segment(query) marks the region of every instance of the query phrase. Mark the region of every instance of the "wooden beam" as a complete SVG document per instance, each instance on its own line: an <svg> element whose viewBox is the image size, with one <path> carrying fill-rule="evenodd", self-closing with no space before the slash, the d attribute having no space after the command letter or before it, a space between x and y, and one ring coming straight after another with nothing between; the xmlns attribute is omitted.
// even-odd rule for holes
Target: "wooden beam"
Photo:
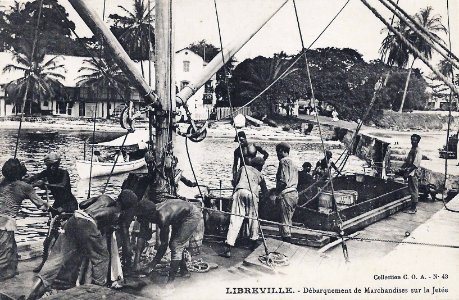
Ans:
<svg viewBox="0 0 459 300"><path fill-rule="evenodd" d="M165 111L172 112L175 108L175 102L170 100L175 99L175 83L173 79L173 65L174 51L173 38L174 34L172 21L173 13L171 0L161 0L156 2L155 11L155 46L156 52L155 59L156 63L155 70L155 78L156 90L162 107ZM170 119L167 117L157 119L159 126L156 130L156 157L158 166L163 153L167 146L173 146L173 132L170 128Z"/></svg>
<svg viewBox="0 0 459 300"><path fill-rule="evenodd" d="M258 32L289 0L284 0L275 11L259 23L251 30L249 35L245 36L240 35L239 37L228 44L223 46L223 48L207 65L197 76L195 80L191 82L177 94L176 99L177 103L185 103L193 95L217 72Z"/></svg>
<svg viewBox="0 0 459 300"><path fill-rule="evenodd" d="M103 36L105 45L110 51L118 65L130 81L136 88L139 92L141 96L145 96L148 102L154 102L156 98L152 90L137 68L135 64L126 52L113 34L104 22L96 12L96 11L89 7L87 0L69 0L70 3L82 19L95 35ZM162 0L157 2L163 2Z"/></svg>

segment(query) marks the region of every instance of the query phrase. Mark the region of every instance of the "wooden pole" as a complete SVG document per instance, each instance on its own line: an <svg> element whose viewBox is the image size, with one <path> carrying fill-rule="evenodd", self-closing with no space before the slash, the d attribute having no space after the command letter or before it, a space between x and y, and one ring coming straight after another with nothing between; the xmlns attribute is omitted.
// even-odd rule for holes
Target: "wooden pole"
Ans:
<svg viewBox="0 0 459 300"><path fill-rule="evenodd" d="M156 98L151 88L136 67L135 63L130 58L126 52L110 30L104 22L94 10L88 6L87 0L69 0L70 3L93 33L96 35L101 35L104 39L104 45L109 49L115 60L123 72L124 72L131 82L138 90L141 96L145 96L146 100L150 102L155 102Z"/></svg>
<svg viewBox="0 0 459 300"><path fill-rule="evenodd" d="M155 26L156 37L155 42L155 60L156 64L155 69L155 83L156 91L163 109L167 113L175 110L175 102L170 100L175 99L175 83L173 79L173 60L174 56L172 18L172 0L157 0L155 8L156 13ZM157 119L158 125L156 132L156 155L157 163L168 146L172 146L173 131L170 128L172 120L170 114Z"/></svg>
<svg viewBox="0 0 459 300"><path fill-rule="evenodd" d="M260 21L250 32L252 32L247 36L242 36L242 35L222 48L223 56L221 52L214 57L201 72L197 75L195 80L191 82L183 89L177 94L176 99L177 103L185 103L193 95L218 71L223 67L224 63L226 63L259 31L289 0L286 0L282 3L281 3L277 9L265 19Z"/></svg>
<svg viewBox="0 0 459 300"><path fill-rule="evenodd" d="M156 138L156 152L156 164L160 166L162 157L165 151L173 151L174 133L171 129L173 114L171 114L175 109L175 101L171 101L175 98L175 83L173 79L173 67L174 49L173 38L174 34L172 20L172 0L157 0L155 8L156 13L155 26L155 85L157 94L162 107L167 114L161 117L157 117ZM155 247L159 247L160 243L160 230L156 226L156 242Z"/></svg>

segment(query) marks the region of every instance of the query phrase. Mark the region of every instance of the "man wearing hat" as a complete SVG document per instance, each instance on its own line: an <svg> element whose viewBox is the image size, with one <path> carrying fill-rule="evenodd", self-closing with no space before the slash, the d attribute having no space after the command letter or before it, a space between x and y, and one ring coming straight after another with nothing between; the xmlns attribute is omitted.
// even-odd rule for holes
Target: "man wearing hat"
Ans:
<svg viewBox="0 0 459 300"><path fill-rule="evenodd" d="M60 168L60 164L61 158L59 153L55 152L50 152L44 159L46 169L37 174L30 177L26 180L33 185L45 189L49 189L54 198L54 202L51 210L53 217L61 213L73 213L78 207L78 203L74 195L72 194L70 182L70 176L67 170ZM43 262L33 271L38 272L41 268L46 260L49 247L52 240L57 238L57 231L51 231L53 234L47 237L44 242Z"/></svg>
<svg viewBox="0 0 459 300"><path fill-rule="evenodd" d="M276 177L276 201L279 208L280 216L280 221L286 226L280 226L280 232L283 240L287 242L291 242L291 233L292 217L298 202L298 193L297 189L298 181L298 169L292 160L289 156L290 149L290 145L284 142L282 142L276 145L276 151L279 161L279 165Z"/></svg>
<svg viewBox="0 0 459 300"><path fill-rule="evenodd" d="M410 192L411 198L411 207L406 212L411 214L415 214L417 210L416 206L417 206L419 195L419 185L420 167L422 159L422 153L418 145L420 141L421 137L417 134L413 134L411 137L411 144L412 146L408 154L402 167L406 179L408 183L408 187Z"/></svg>
<svg viewBox="0 0 459 300"><path fill-rule="evenodd" d="M257 156L257 152L263 155L263 159L265 162L269 155L267 151L266 151L261 147L253 143L248 143L247 140L246 135L244 131L239 131L235 137L235 142L239 142L240 146L238 146L234 151L234 156L232 172L233 174L233 183L235 179L238 171L240 167L244 165L244 164L249 165L251 164L251 159Z"/></svg>
<svg viewBox="0 0 459 300"><path fill-rule="evenodd" d="M265 180L261 172L264 162L263 158L259 157L254 157L251 162L251 165L242 166L237 173L236 178L236 183L231 210L230 224L227 235L225 252L220 255L229 258L231 255L231 248L234 246L244 219L243 215L252 218L248 219L249 237L252 242L252 248L254 249L257 244L259 227L258 216L259 195L261 190L262 195L268 195L268 191L266 185Z"/></svg>

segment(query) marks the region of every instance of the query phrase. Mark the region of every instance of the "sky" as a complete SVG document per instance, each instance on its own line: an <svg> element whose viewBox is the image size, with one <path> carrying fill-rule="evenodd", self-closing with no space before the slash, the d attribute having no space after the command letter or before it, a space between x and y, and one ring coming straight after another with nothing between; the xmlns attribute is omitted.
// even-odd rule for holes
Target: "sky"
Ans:
<svg viewBox="0 0 459 300"><path fill-rule="evenodd" d="M350 0L348 4L343 11L312 48L326 47L351 48L358 50L367 61L381 57L378 51L386 32L381 32L385 25L359 0ZM291 54L296 54L301 48L301 42L292 1L290 0L236 55L236 59L240 62L247 58L253 58L260 55L265 56L270 56L281 51ZM190 44L204 39L208 42L220 47L214 0L173 0L173 15L175 30L175 50L181 49ZM247 34L262 20L280 6L285 0L216 0L220 23L222 39L224 46L234 39ZM296 0L301 30L305 46L308 47L348 0ZM442 15L443 24L447 27L447 0L399 0L399 6L408 13L413 14L428 6L433 6L434 13ZM459 56L459 0L449 0L450 12L450 20L453 52ZM77 33L82 36L90 36L91 32L71 6L67 0L58 0L68 11L71 19L76 25ZM132 9L132 0L106 0L106 16L112 13L122 13L117 5L124 5L128 10ZM393 14L375 0L368 0L387 20ZM83 0L88 2L91 7L102 16L104 0ZM0 4L7 4L13 0L0 0ZM422 61L414 65L423 69ZM434 57L434 62L438 61L439 57ZM447 40L446 34L443 39Z"/></svg>

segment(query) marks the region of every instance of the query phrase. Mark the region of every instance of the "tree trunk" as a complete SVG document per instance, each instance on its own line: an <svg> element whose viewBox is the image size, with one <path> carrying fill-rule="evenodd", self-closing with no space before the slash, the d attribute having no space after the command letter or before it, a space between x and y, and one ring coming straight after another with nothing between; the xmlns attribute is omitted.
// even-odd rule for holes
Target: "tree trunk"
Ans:
<svg viewBox="0 0 459 300"><path fill-rule="evenodd" d="M416 59L413 59L413 61L409 69L409 70L406 81L403 95L402 100L399 111L399 113L403 113L402 112L404 105L408 88L410 80L410 78L413 66Z"/></svg>

